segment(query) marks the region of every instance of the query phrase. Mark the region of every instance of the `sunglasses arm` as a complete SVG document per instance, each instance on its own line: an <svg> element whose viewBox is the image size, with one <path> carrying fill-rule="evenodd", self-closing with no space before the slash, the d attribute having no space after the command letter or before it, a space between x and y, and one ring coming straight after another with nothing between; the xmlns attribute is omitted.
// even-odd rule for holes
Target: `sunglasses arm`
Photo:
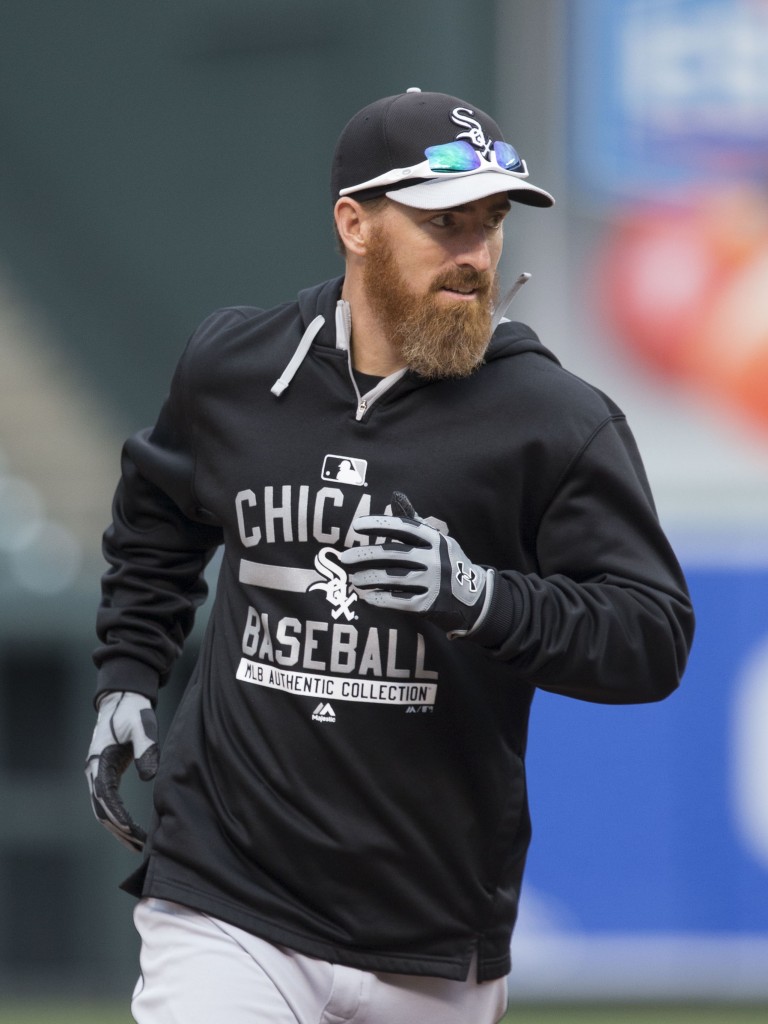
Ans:
<svg viewBox="0 0 768 1024"><path fill-rule="evenodd" d="M527 283L531 278L531 274L527 272L523 272L517 278L510 288L500 297L500 301L495 308L491 323L491 333L492 335L501 320L504 316L512 300L523 285Z"/></svg>

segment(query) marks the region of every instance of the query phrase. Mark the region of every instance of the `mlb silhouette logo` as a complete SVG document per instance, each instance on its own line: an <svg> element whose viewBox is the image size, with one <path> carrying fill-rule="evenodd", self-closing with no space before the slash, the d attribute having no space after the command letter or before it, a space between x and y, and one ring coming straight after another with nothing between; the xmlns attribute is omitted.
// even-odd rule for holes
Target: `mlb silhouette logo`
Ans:
<svg viewBox="0 0 768 1024"><path fill-rule="evenodd" d="M332 455L328 454L324 460L321 474L322 480L348 484L355 486L365 486L368 461L347 456Z"/></svg>

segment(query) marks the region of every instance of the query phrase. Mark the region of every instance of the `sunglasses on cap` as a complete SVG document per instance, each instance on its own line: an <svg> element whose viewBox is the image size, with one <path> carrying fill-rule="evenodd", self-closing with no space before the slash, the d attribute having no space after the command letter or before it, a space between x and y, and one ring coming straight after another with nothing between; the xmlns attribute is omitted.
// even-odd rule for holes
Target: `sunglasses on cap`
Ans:
<svg viewBox="0 0 768 1024"><path fill-rule="evenodd" d="M527 177L528 173L526 165L512 145L502 141L493 143L493 159L484 158L469 142L457 140L452 142L428 147L425 151L426 160L409 167L393 169L367 181L340 190L340 196L381 186L398 184L410 178L421 180L438 178L444 174L469 174L473 172L486 170L501 171L519 177Z"/></svg>

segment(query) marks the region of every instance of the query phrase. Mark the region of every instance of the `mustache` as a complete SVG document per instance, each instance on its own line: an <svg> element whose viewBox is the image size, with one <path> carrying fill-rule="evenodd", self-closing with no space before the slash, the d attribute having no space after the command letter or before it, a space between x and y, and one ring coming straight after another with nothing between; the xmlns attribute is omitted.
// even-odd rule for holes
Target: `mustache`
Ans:
<svg viewBox="0 0 768 1024"><path fill-rule="evenodd" d="M494 275L489 272L476 270L470 267L466 267L447 272L434 280L430 290L436 292L445 289L464 291L471 290L486 294L490 293L494 284Z"/></svg>

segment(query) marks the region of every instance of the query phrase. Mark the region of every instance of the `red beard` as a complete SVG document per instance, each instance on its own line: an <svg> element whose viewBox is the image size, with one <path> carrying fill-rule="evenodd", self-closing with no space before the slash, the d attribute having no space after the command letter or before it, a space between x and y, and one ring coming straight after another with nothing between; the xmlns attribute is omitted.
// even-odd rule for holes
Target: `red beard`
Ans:
<svg viewBox="0 0 768 1024"><path fill-rule="evenodd" d="M378 229L372 236L364 264L363 283L369 303L395 346L404 365L427 379L467 377L481 364L490 341L492 313L497 294L496 275L468 267L458 267L434 280L426 295L415 295L401 275L392 248L383 230ZM458 290L474 289L477 294L473 300L448 302L438 297L443 288Z"/></svg>

